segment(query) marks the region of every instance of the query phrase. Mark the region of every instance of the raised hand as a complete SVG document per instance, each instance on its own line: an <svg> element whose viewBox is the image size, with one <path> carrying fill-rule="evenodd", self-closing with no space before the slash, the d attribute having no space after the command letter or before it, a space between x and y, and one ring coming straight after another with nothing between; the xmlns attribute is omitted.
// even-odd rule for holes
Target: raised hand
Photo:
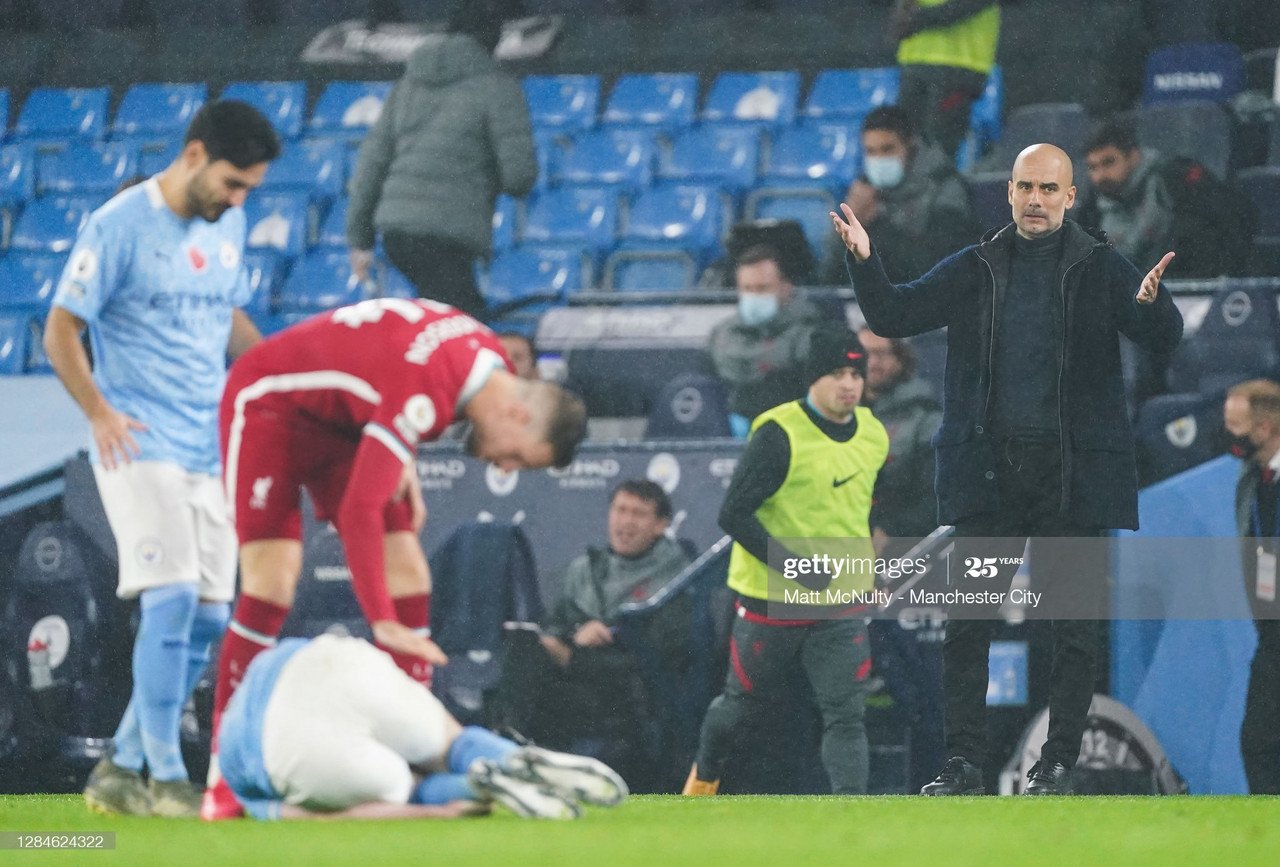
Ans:
<svg viewBox="0 0 1280 867"><path fill-rule="evenodd" d="M1137 302L1143 304L1153 303L1156 299L1163 273L1175 256L1175 252L1167 252L1157 265L1152 268L1145 277L1136 296Z"/></svg>
<svg viewBox="0 0 1280 867"><path fill-rule="evenodd" d="M839 206L844 215L843 219L835 211L829 212L838 235L857 261L861 262L869 258L871 250L870 240L868 234L847 203L842 202Z"/></svg>

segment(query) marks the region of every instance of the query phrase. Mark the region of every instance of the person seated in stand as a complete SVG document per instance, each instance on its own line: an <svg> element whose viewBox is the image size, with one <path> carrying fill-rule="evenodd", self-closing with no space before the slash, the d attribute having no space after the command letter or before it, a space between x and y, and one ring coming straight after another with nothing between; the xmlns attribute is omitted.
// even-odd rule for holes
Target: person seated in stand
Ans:
<svg viewBox="0 0 1280 867"><path fill-rule="evenodd" d="M794 297L794 286L782 267L778 252L764 244L745 249L736 264L737 310L733 316L715 326L710 336L709 351L716 373L729 389L730 421L736 436L746 436L751 419L768 409L804 396L803 365L807 356L809 336L821 318L818 309L805 299Z"/></svg>
<svg viewBox="0 0 1280 867"><path fill-rule="evenodd" d="M634 747L647 698L635 658L617 641L616 618L622 605L649 599L683 571L692 559L678 542L666 535L672 516L672 503L663 488L650 480L623 480L612 493L607 522L607 549L591 548L571 563L561 584L561 593L543 627L541 651L516 662L512 682L520 696L515 700L523 715L521 733L556 748L579 749L579 745L594 744L612 764L625 770L638 759L629 748L614 756L610 744ZM683 599L674 599L649 621L644 637L647 645L655 651L655 662L665 671L679 672L688 661L690 609Z"/></svg>

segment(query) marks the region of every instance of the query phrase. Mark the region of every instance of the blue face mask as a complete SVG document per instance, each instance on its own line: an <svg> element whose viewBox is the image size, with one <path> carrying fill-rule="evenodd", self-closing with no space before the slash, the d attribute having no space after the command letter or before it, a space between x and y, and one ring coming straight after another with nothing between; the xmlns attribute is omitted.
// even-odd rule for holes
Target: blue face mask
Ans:
<svg viewBox="0 0 1280 867"><path fill-rule="evenodd" d="M869 157L864 158L864 172L869 183L877 189L889 189L898 186L903 180L905 172L905 162L898 157L890 156Z"/></svg>
<svg viewBox="0 0 1280 867"><path fill-rule="evenodd" d="M777 296L769 293L745 293L738 296L738 310L740 318L748 326L757 327L771 320L777 313L779 309L779 302Z"/></svg>

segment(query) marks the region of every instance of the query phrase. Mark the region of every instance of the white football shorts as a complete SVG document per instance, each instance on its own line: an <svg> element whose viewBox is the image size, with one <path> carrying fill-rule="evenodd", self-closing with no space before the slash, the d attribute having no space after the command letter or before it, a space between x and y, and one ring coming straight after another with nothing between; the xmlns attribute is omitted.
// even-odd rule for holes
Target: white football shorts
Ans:
<svg viewBox="0 0 1280 867"><path fill-rule="evenodd" d="M136 460L107 471L100 465L94 465L95 480L116 542L119 565L118 597L130 600L146 589L181 583L197 583L201 599L220 602L233 600L238 546L234 525L230 522L221 479L215 475L189 472L173 462Z"/></svg>
<svg viewBox="0 0 1280 867"><path fill-rule="evenodd" d="M322 635L297 652L283 667L266 708L263 725L263 763L272 784L284 802L316 811L334 811L369 802L407 803L415 785L410 767L442 760L449 742L450 717L434 695L399 669L388 655L359 638Z"/></svg>

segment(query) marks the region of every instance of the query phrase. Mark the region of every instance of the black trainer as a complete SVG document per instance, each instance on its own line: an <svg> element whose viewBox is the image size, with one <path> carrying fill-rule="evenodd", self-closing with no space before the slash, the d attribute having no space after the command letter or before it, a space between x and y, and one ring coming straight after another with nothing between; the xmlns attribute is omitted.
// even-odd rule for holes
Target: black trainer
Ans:
<svg viewBox="0 0 1280 867"><path fill-rule="evenodd" d="M962 756L952 756L946 763L937 778L923 787L920 794L927 796L978 795L986 794L982 770Z"/></svg>
<svg viewBox="0 0 1280 867"><path fill-rule="evenodd" d="M1032 767L1028 773L1028 785L1024 791L1024 795L1066 795L1071 793L1070 776L1070 770L1060 762L1045 763L1039 760Z"/></svg>

